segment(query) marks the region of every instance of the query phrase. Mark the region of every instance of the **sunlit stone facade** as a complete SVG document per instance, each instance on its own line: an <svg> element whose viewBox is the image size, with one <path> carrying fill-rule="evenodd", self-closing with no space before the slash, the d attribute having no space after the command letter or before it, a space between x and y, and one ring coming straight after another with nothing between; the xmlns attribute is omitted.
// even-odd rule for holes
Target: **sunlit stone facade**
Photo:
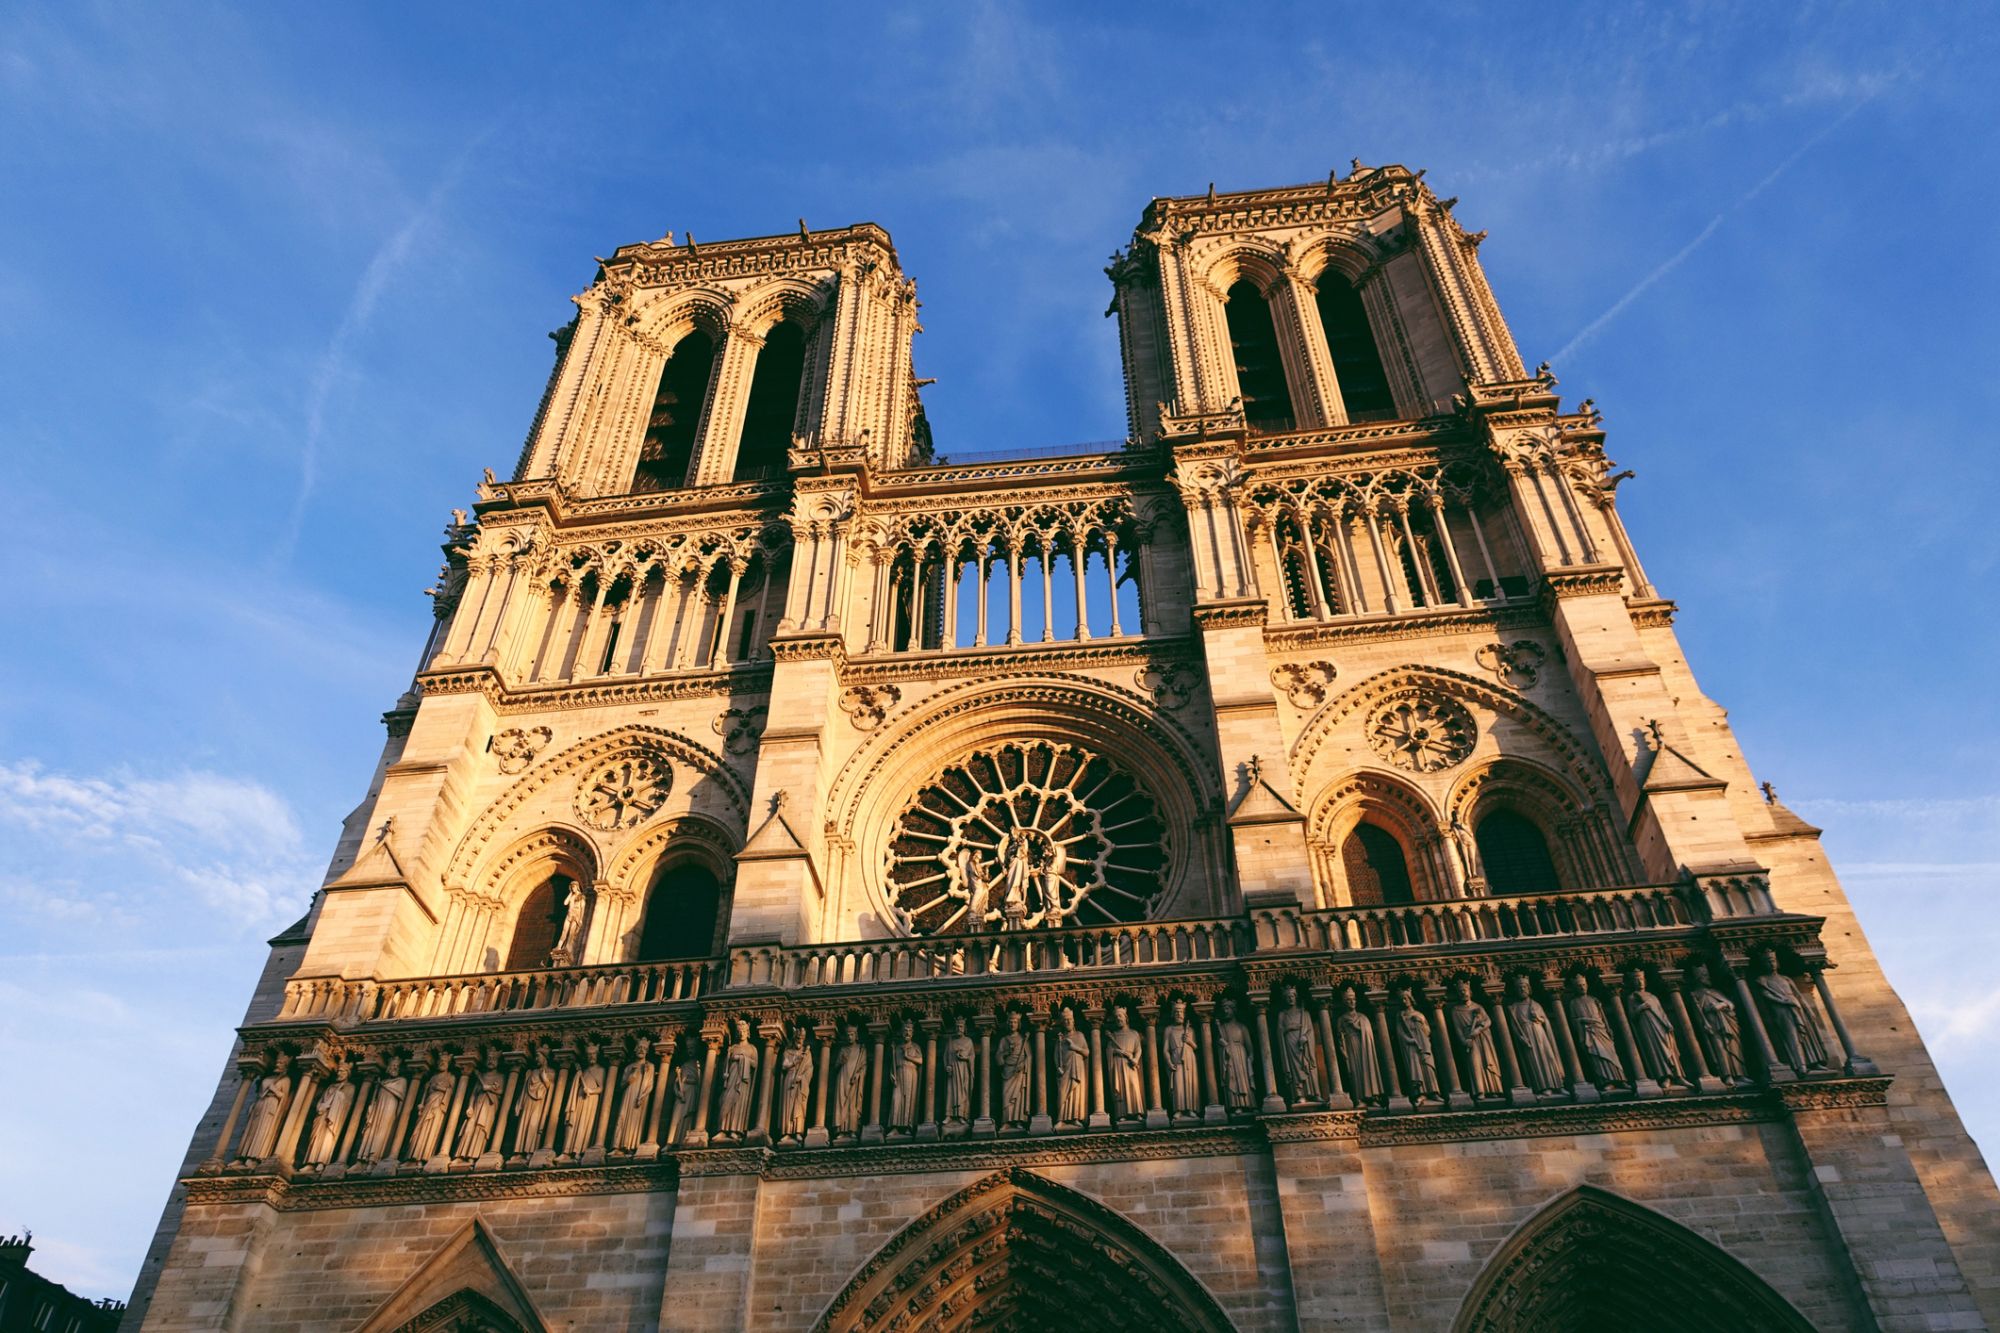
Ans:
<svg viewBox="0 0 2000 1333"><path fill-rule="evenodd" d="M1355 168L1310 186L1152 201L1111 268L1131 431L1124 444L967 457L932 443L911 364L915 293L880 227L618 249L582 295L518 464L449 526L433 635L311 913L277 941L135 1291L128 1322L150 1329L1163 1329L1980 1328L2000 1315L2000 1198L1807 825L1759 787L1719 706L1702 694L1620 520L1599 419L1521 361L1453 207L1402 167Z"/></svg>

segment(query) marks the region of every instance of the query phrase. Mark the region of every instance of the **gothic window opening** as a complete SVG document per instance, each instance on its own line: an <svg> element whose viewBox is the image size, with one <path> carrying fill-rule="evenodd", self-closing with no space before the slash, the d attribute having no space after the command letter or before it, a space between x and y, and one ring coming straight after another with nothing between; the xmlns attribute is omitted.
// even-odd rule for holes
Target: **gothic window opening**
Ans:
<svg viewBox="0 0 2000 1333"><path fill-rule="evenodd" d="M793 437L804 370L806 343L804 332L796 323L782 320L770 329L756 358L733 477L736 481L759 480L784 474Z"/></svg>
<svg viewBox="0 0 2000 1333"><path fill-rule="evenodd" d="M640 459L632 490L636 491L659 491L686 486L701 416L715 362L714 342L698 329L682 338L666 361L660 377L640 453Z"/></svg>
<svg viewBox="0 0 2000 1333"><path fill-rule="evenodd" d="M1227 291L1225 314L1245 417L1250 429L1274 434L1295 428L1295 414L1270 308L1261 292L1248 280L1240 280Z"/></svg>
<svg viewBox="0 0 2000 1333"><path fill-rule="evenodd" d="M716 952L723 891L717 877L703 865L683 863L661 870L647 898L638 953L638 961L660 961L708 957Z"/></svg>
<svg viewBox="0 0 2000 1333"><path fill-rule="evenodd" d="M1355 906L1383 906L1407 904L1415 900L1406 858L1401 844L1394 835L1376 824L1363 821L1350 832L1342 847L1342 861L1351 904Z"/></svg>
<svg viewBox="0 0 2000 1333"><path fill-rule="evenodd" d="M1547 893L1559 890L1555 868L1544 833L1532 820L1512 810L1496 810L1480 819L1475 830L1475 837L1490 892L1497 894Z"/></svg>
<svg viewBox="0 0 2000 1333"><path fill-rule="evenodd" d="M1350 421L1394 420L1397 414L1384 368L1361 298L1343 275L1331 269L1322 274L1317 285L1316 302L1343 403Z"/></svg>
<svg viewBox="0 0 2000 1333"><path fill-rule="evenodd" d="M555 874L546 879L528 894L518 911L505 965L507 971L538 969L545 966L559 937L564 915L564 901L574 881L569 875Z"/></svg>

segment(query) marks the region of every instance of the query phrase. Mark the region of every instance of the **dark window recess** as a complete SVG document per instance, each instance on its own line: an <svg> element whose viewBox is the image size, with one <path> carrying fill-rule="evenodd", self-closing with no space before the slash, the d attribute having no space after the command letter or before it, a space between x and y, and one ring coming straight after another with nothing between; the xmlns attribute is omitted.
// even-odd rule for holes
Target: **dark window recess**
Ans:
<svg viewBox="0 0 2000 1333"><path fill-rule="evenodd" d="M1271 314L1262 293L1249 281L1240 281L1228 290L1226 318L1246 420L1251 429L1274 432L1292 429L1296 419Z"/></svg>
<svg viewBox="0 0 2000 1333"><path fill-rule="evenodd" d="M804 366L805 342L803 331L795 324L782 321L772 327L757 355L737 456L734 480L753 480L783 473L791 445Z"/></svg>
<svg viewBox="0 0 2000 1333"><path fill-rule="evenodd" d="M1318 279L1316 302L1343 402L1350 421L1391 420L1398 415L1362 300L1343 275L1329 269Z"/></svg>
<svg viewBox="0 0 2000 1333"><path fill-rule="evenodd" d="M648 961L709 957L715 950L721 892L717 877L701 866L685 864L662 870L648 896L638 958Z"/></svg>
<svg viewBox="0 0 2000 1333"><path fill-rule="evenodd" d="M1414 900L1407 864L1401 845L1393 835L1375 824L1363 822L1348 835L1342 849L1342 861L1351 899L1355 906L1381 906L1407 904Z"/></svg>
<svg viewBox="0 0 2000 1333"><path fill-rule="evenodd" d="M563 914L563 902L573 881L567 875L553 875L530 893L519 909L505 967L508 971L544 968L559 935Z"/></svg>
<svg viewBox="0 0 2000 1333"><path fill-rule="evenodd" d="M662 370L643 442L633 486L634 492L675 489L686 486L702 410L714 364L714 346L707 334L694 330L677 344Z"/></svg>
<svg viewBox="0 0 2000 1333"><path fill-rule="evenodd" d="M1543 833L1533 821L1513 811L1498 810L1478 821L1475 836L1490 892L1497 894L1554 892L1559 888L1555 868Z"/></svg>

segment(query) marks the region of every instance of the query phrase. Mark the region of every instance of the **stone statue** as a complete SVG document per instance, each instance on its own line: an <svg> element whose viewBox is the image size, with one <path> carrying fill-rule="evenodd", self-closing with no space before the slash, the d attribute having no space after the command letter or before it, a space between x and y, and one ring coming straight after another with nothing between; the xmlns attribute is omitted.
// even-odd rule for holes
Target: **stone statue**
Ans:
<svg viewBox="0 0 2000 1333"><path fill-rule="evenodd" d="M1000 1041L997 1053L1001 1076L1001 1121L1008 1125L1024 1125L1028 1123L1031 1111L1032 1041L1022 1030L1022 1016L1017 1010L1006 1013L1006 1031Z"/></svg>
<svg viewBox="0 0 2000 1333"><path fill-rule="evenodd" d="M891 1080L892 1098L891 1129L914 1130L920 1119L920 1094L924 1061L924 1048L916 1041L916 1021L906 1018L902 1023L898 1040L891 1053L894 1061Z"/></svg>
<svg viewBox="0 0 2000 1333"><path fill-rule="evenodd" d="M1777 1056L1802 1077L1812 1069L1830 1068L1830 1061L1815 1018L1793 981L1780 970L1775 953L1767 949L1759 951L1761 973L1754 980L1754 992L1764 1008L1767 1030Z"/></svg>
<svg viewBox="0 0 2000 1333"><path fill-rule="evenodd" d="M1553 1027L1545 1010L1532 995L1529 980L1525 975L1516 975L1510 982L1512 999L1508 1007L1511 1028L1520 1054L1521 1071L1527 1083L1537 1093L1563 1092L1565 1077Z"/></svg>
<svg viewBox="0 0 2000 1333"><path fill-rule="evenodd" d="M306 1161L308 1165L324 1167L332 1162L338 1151L340 1134L355 1096L355 1089L349 1078L349 1066L343 1056L337 1063L331 1080L319 1096L315 1105L313 1129L308 1142Z"/></svg>
<svg viewBox="0 0 2000 1333"><path fill-rule="evenodd" d="M1336 1022L1336 1038L1348 1063L1351 1094L1361 1104L1379 1104L1386 1099L1373 1026L1368 1016L1360 1011L1356 988L1348 987L1342 991L1342 1012Z"/></svg>
<svg viewBox="0 0 2000 1333"><path fill-rule="evenodd" d="M1587 977L1576 973L1569 980L1570 997L1568 1007L1578 1030L1579 1051L1587 1076L1600 1087L1621 1086L1626 1080L1602 1003L1590 991Z"/></svg>
<svg viewBox="0 0 2000 1333"><path fill-rule="evenodd" d="M1104 1055L1107 1065L1107 1091L1113 1120L1143 1119L1146 1108L1142 1089L1143 1039L1130 1026L1127 1008L1123 1005L1113 1005L1111 1013L1110 1031L1104 1039Z"/></svg>
<svg viewBox="0 0 2000 1333"><path fill-rule="evenodd" d="M862 1040L862 1030L858 1024L848 1023L845 1029L845 1042L840 1049L834 1073L835 1081L833 1114L834 1132L838 1135L853 1136L858 1134L862 1126L864 1093L867 1070L867 1053Z"/></svg>
<svg viewBox="0 0 2000 1333"><path fill-rule="evenodd" d="M1311 1017L1300 1005L1296 987L1288 985L1280 988L1280 1011L1278 1019L1281 1061L1294 1102L1319 1100L1323 1095L1320 1083L1318 1058Z"/></svg>
<svg viewBox="0 0 2000 1333"><path fill-rule="evenodd" d="M1064 927L1067 912L1062 900L1063 876L1066 869L1067 853L1061 844L1052 842L1041 872L1043 927L1055 929Z"/></svg>
<svg viewBox="0 0 2000 1333"><path fill-rule="evenodd" d="M1002 896L1002 912L1005 923L1009 928L1018 929L1025 926L1028 913L1026 891L1033 878L1033 869L1030 836L1025 829L1016 828L1008 834L1000 849L999 886Z"/></svg>
<svg viewBox="0 0 2000 1333"><path fill-rule="evenodd" d="M997 915L991 907L991 889L986 868L982 862L976 846L968 843L960 852L958 864L959 886L967 901L966 920L967 929L974 931L983 930L986 926L990 915Z"/></svg>
<svg viewBox="0 0 2000 1333"><path fill-rule="evenodd" d="M651 1096L657 1075L650 1058L650 1043L644 1035L635 1038L633 1058L624 1068L619 1091L610 1147L621 1152L634 1152L647 1138L647 1118Z"/></svg>
<svg viewBox="0 0 2000 1333"><path fill-rule="evenodd" d="M557 940L551 951L549 965L557 967L574 966L578 961L588 899L580 883L572 882L564 900L564 913Z"/></svg>
<svg viewBox="0 0 2000 1333"><path fill-rule="evenodd" d="M1694 1014L1702 1032L1706 1034L1715 1072L1728 1083L1741 1084L1749 1082L1742 1046L1739 1020L1735 1004L1712 985L1707 966L1695 963L1689 970L1687 993L1692 1002Z"/></svg>
<svg viewBox="0 0 2000 1333"><path fill-rule="evenodd" d="M1636 970L1629 974L1625 1003L1632 1027L1635 1046L1648 1073L1663 1085L1693 1086L1684 1071L1672 1024L1658 996L1649 991L1644 973Z"/></svg>
<svg viewBox="0 0 2000 1333"><path fill-rule="evenodd" d="M1475 1096L1504 1096L1506 1091L1493 1035L1492 1019L1484 1008L1473 999L1469 982L1461 979L1454 983L1454 994L1457 1001L1448 1013L1456 1037L1466 1051L1468 1090Z"/></svg>
<svg viewBox="0 0 2000 1333"><path fill-rule="evenodd" d="M1435 1101L1443 1099L1437 1076L1431 1024L1417 1003L1412 990L1404 989L1398 992L1397 1028L1401 1039L1404 1079L1412 1102Z"/></svg>
<svg viewBox="0 0 2000 1333"><path fill-rule="evenodd" d="M586 1044L585 1057L571 1085L565 1115L566 1122L563 1143L563 1155L576 1156L591 1146L605 1082L604 1070L599 1062L600 1046L593 1041Z"/></svg>
<svg viewBox="0 0 2000 1333"><path fill-rule="evenodd" d="M812 1084L816 1063L808 1044L806 1031L802 1025L792 1028L791 1039L782 1052L780 1066L779 1139L802 1141L806 1132Z"/></svg>
<svg viewBox="0 0 2000 1333"><path fill-rule="evenodd" d="M259 1162L275 1154L283 1113L289 1101L293 1082L289 1072L292 1057L283 1050L275 1054L271 1071L260 1077L239 1149L238 1160Z"/></svg>
<svg viewBox="0 0 2000 1333"><path fill-rule="evenodd" d="M438 1068L425 1083L411 1135L408 1160L422 1162L443 1153L448 1145L444 1142L449 1112L458 1081L447 1056L440 1055Z"/></svg>
<svg viewBox="0 0 2000 1333"><path fill-rule="evenodd" d="M386 1058L383 1076L376 1088L365 1117L360 1145L356 1154L357 1161L367 1162L389 1156L393 1148L392 1140L409 1090L409 1079L401 1073L401 1061L399 1056L392 1054Z"/></svg>
<svg viewBox="0 0 2000 1333"><path fill-rule="evenodd" d="M470 1085L458 1127L455 1155L459 1160L474 1160L486 1153L493 1138L506 1079L499 1069L499 1051L487 1050L481 1069Z"/></svg>
<svg viewBox="0 0 2000 1333"><path fill-rule="evenodd" d="M519 1107L515 1135L515 1153L530 1154L540 1149L552 1105L556 1080L555 1071L550 1067L547 1046L537 1045L534 1049L531 1065L523 1076L519 1097Z"/></svg>
<svg viewBox="0 0 2000 1333"><path fill-rule="evenodd" d="M1221 1074L1221 1090L1224 1102L1230 1111L1252 1111L1257 1104L1254 1088L1250 1032L1236 1017L1234 1000L1225 996L1218 1001L1218 1015L1215 1023L1218 1063Z"/></svg>
<svg viewBox="0 0 2000 1333"><path fill-rule="evenodd" d="M676 1067L674 1090L674 1105L669 1132L670 1142L679 1142L684 1131L691 1125L695 1107L701 1096L704 1055L702 1042L690 1039L686 1042L687 1054Z"/></svg>
<svg viewBox="0 0 2000 1333"><path fill-rule="evenodd" d="M1475 882L1483 879L1483 863L1474 834L1455 814L1451 821L1449 832L1457 854L1464 881L1469 889Z"/></svg>
<svg viewBox="0 0 2000 1333"><path fill-rule="evenodd" d="M1082 1125L1088 1120L1089 1042L1085 1035L1077 1030L1074 1010L1064 1007L1059 1010L1058 1027L1054 1035L1057 1094L1056 1123Z"/></svg>
<svg viewBox="0 0 2000 1333"><path fill-rule="evenodd" d="M741 1138L749 1129L759 1057L758 1049L752 1041L748 1021L738 1019L731 1021L735 1040L727 1049L721 1085L722 1089L717 1136Z"/></svg>
<svg viewBox="0 0 2000 1333"><path fill-rule="evenodd" d="M953 1034L946 1042L943 1053L946 1077L944 1119L948 1123L969 1124L972 1118L972 1101L976 1048L967 1031L968 1024L964 1014L953 1019Z"/></svg>
<svg viewBox="0 0 2000 1333"><path fill-rule="evenodd" d="M1160 1058L1169 1109L1174 1116L1200 1116L1202 1109L1200 1087L1198 1045L1195 1029L1188 1021L1186 1000L1176 998L1170 1001L1168 1023L1160 1032L1161 1049Z"/></svg>

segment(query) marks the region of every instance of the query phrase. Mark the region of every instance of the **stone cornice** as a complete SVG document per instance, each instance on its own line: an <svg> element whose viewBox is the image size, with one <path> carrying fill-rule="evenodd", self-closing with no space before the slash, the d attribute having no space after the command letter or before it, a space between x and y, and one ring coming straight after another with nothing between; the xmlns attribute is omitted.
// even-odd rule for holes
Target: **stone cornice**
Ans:
<svg viewBox="0 0 2000 1333"><path fill-rule="evenodd" d="M459 1202L648 1192L673 1187L682 1172L670 1157L656 1162L609 1164L600 1167L347 1177L322 1181L309 1176L236 1175L197 1175L183 1178L188 1206L262 1203L283 1211L392 1206L413 1203Z"/></svg>
<svg viewBox="0 0 2000 1333"><path fill-rule="evenodd" d="M1332 643L1413 640L1439 635L1511 631L1544 626L1546 618L1534 603L1518 602L1503 606L1463 608L1326 621L1296 622L1267 626L1264 637L1269 650L1278 654Z"/></svg>
<svg viewBox="0 0 2000 1333"><path fill-rule="evenodd" d="M1223 628L1265 626L1269 617L1269 606L1260 596L1199 603L1190 611L1193 624L1201 631Z"/></svg>
<svg viewBox="0 0 2000 1333"><path fill-rule="evenodd" d="M1575 597L1599 595L1618 595L1622 593L1624 571L1622 566L1608 562L1593 565L1573 566L1546 572L1543 577L1543 600L1548 603Z"/></svg>
<svg viewBox="0 0 2000 1333"><path fill-rule="evenodd" d="M602 680L510 689L491 666L434 669L418 675L415 686L424 697L476 693L485 696L502 715L711 697L755 697L769 692L772 666L769 662L738 663L723 671L684 673L618 681Z"/></svg>
<svg viewBox="0 0 2000 1333"><path fill-rule="evenodd" d="M1194 644L1184 636L1082 642L1070 641L1054 643L902 653L846 659L841 672L842 684L862 684L1052 671L1083 671L1137 664L1195 663Z"/></svg>

